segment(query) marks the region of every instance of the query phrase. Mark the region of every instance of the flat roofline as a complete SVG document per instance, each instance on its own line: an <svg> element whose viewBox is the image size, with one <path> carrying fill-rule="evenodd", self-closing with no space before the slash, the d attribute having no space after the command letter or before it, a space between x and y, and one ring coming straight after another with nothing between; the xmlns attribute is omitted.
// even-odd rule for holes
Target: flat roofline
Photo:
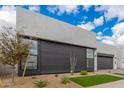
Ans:
<svg viewBox="0 0 124 93"><path fill-rule="evenodd" d="M43 16L53 20L59 22L63 23L64 24L72 26L76 28L78 28L82 31L83 30L84 31L88 31L92 33L96 34L96 33L86 29L73 25L68 23L55 18L48 16L47 15L36 12L32 11L22 7L17 6L16 9L19 8L23 9L24 10L29 11L36 14L37 15Z"/></svg>

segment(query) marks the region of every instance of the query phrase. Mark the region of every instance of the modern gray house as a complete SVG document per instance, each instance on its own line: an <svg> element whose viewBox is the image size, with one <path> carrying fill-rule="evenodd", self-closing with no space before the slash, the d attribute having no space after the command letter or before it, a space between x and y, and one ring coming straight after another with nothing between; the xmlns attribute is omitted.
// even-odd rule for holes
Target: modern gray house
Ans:
<svg viewBox="0 0 124 93"><path fill-rule="evenodd" d="M119 48L119 49L115 46L106 45L97 41L96 40L96 34L93 32L74 26L70 24L66 23L60 21L46 16L41 14L37 13L21 8L17 7L16 10L16 27L17 31L21 31L23 28L23 32L21 35L25 40L30 41L33 43L32 49L31 50L30 57L28 61L26 75L37 75L41 74L58 73L66 73L70 72L70 57L76 57L77 61L76 65L75 72L78 72L82 70L92 71L113 69L124 68L124 50ZM18 76L22 75L23 67L21 63L18 66Z"/></svg>
<svg viewBox="0 0 124 93"><path fill-rule="evenodd" d="M46 16L41 14L40 14L18 7L16 11L16 20L17 22L16 27L19 32L22 28L25 31L21 34L26 40L30 40L33 42L33 46L31 50L31 55L29 61L27 65L27 69L26 74L29 75L41 74L56 73L63 73L70 72L70 57L74 55L77 59L76 67L74 72L78 72L82 70L93 71L108 69L115 69L119 68L118 64L124 65L123 59L124 55L124 52L120 53L118 48L114 46L106 45L96 41L96 34L93 32L71 25ZM21 62L18 67L18 75L22 75L22 67ZM124 67L119 67L122 68Z"/></svg>

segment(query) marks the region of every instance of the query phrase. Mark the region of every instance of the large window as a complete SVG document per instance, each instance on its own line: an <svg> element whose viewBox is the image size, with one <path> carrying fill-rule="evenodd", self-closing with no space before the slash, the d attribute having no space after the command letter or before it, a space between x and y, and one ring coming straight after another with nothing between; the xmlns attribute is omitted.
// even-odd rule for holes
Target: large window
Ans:
<svg viewBox="0 0 124 93"><path fill-rule="evenodd" d="M37 69L37 54L38 56L37 47L37 41L36 40L24 39L23 38L24 42L30 42L31 44L30 56L27 63L27 69L29 70L33 69ZM22 61L22 69L24 69L24 63Z"/></svg>
<svg viewBox="0 0 124 93"><path fill-rule="evenodd" d="M88 47L86 54L87 52L86 58L87 56L87 68L93 68L94 66L94 50L93 49L89 49Z"/></svg>

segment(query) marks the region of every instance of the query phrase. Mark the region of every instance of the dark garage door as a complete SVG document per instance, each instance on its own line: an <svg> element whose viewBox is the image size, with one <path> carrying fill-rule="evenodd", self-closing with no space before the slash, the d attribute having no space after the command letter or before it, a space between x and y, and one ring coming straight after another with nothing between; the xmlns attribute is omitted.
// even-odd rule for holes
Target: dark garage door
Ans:
<svg viewBox="0 0 124 93"><path fill-rule="evenodd" d="M85 54L86 48L73 46L69 45L56 43L46 41L42 41L40 42L41 44L41 52L40 50L41 54L41 58L40 56L41 62L40 60L41 66L41 71L42 75L44 73L55 73L66 72L70 72L70 51L71 51L78 57L77 59L78 61L76 67L76 71L80 71L82 69L86 69L86 65L85 56L86 58Z"/></svg>
<svg viewBox="0 0 124 93"><path fill-rule="evenodd" d="M97 66L98 70L107 69L113 69L113 56L108 56L102 55L98 55L97 60Z"/></svg>

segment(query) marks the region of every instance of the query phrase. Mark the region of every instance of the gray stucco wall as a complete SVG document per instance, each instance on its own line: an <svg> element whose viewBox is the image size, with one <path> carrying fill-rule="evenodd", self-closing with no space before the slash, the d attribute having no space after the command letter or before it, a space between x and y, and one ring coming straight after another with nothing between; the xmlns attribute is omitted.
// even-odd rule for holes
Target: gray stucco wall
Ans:
<svg viewBox="0 0 124 93"><path fill-rule="evenodd" d="M116 47L116 46L109 45L101 43L102 42L97 42L97 53L110 54L114 55L113 60L113 69L117 69L117 62L118 64L117 55L118 51Z"/></svg>
<svg viewBox="0 0 124 93"><path fill-rule="evenodd" d="M11 72L11 69L9 65L4 65L0 63L0 75L6 75L11 74L12 70Z"/></svg>
<svg viewBox="0 0 124 93"><path fill-rule="evenodd" d="M74 26L70 24L65 23L49 17L45 16L41 14L36 13L22 8L17 7L16 10L16 27L18 31L22 30L23 28L24 33L22 34L35 37L47 40L49 40L61 42L77 45L79 45L89 47L96 48L96 34L90 31L85 30L81 28Z"/></svg>
<svg viewBox="0 0 124 93"><path fill-rule="evenodd" d="M102 42L97 42L97 52L99 53L110 54L114 54L115 56L116 51L116 47L114 46L109 45L101 43Z"/></svg>
<svg viewBox="0 0 124 93"><path fill-rule="evenodd" d="M117 67L120 68L124 68L124 48L122 47L117 47L117 51L118 51L116 55L117 55L117 62L118 60Z"/></svg>

